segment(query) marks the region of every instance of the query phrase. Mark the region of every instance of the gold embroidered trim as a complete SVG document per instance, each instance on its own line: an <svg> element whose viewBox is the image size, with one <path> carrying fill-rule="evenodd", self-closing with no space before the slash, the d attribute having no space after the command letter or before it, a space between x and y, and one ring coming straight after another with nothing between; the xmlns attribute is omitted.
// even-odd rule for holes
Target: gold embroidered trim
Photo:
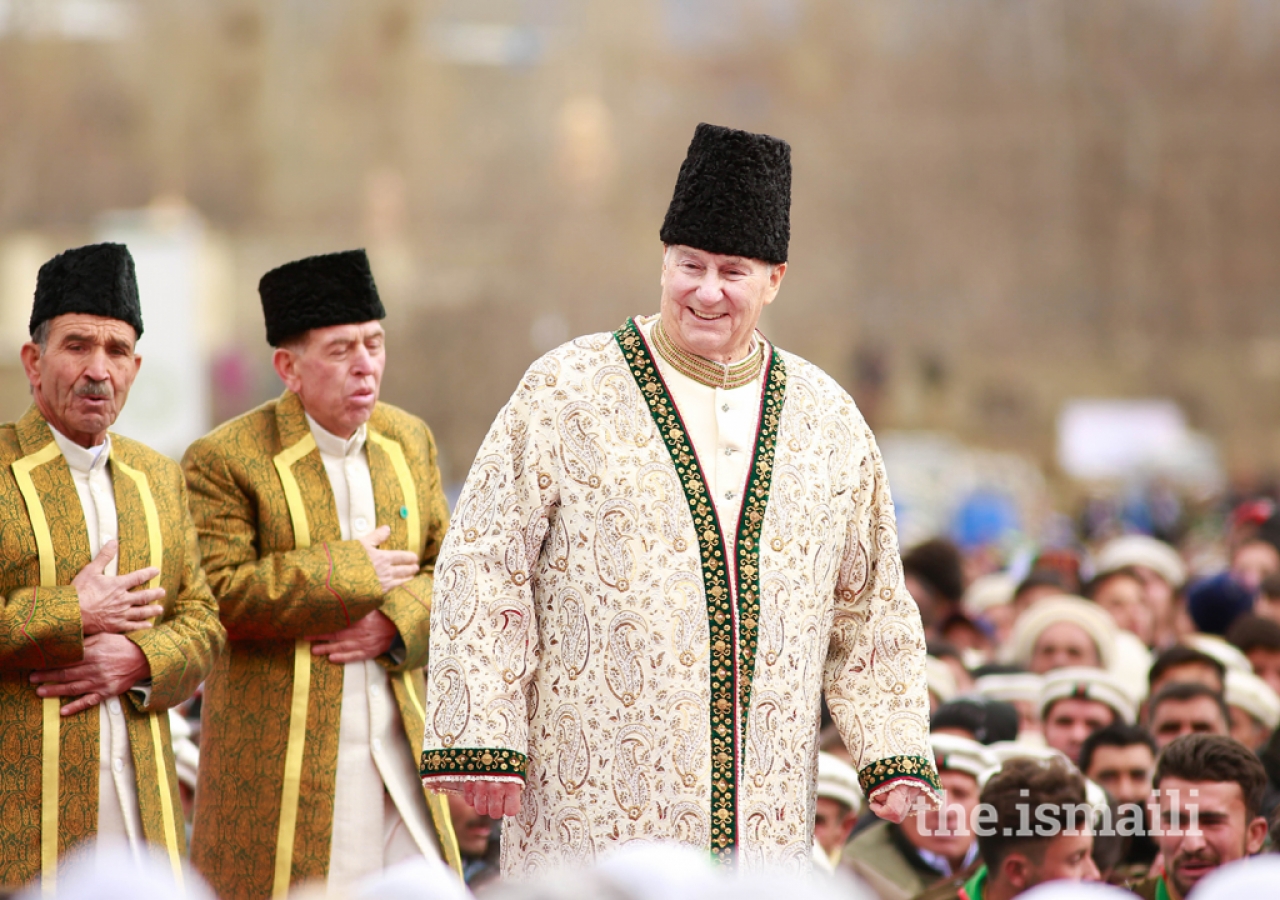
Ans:
<svg viewBox="0 0 1280 900"><path fill-rule="evenodd" d="M169 783L163 744L163 737L157 712L152 712L148 715L157 770L157 786L159 794L165 845L177 885L181 888L183 884L181 857L177 839L176 818ZM160 586L163 563L163 541L158 512L146 474L124 463L113 453L111 464L115 470L132 481L141 498L148 539L150 565L158 570L156 576L148 582L148 588L153 589Z"/></svg>
<svg viewBox="0 0 1280 900"><path fill-rule="evenodd" d="M288 894L291 876L305 742L312 662L309 641L300 638L295 644L293 683L277 839L272 897L283 897ZM310 546L309 524L299 485L292 471L294 464L316 448L313 435L309 431L303 438L274 457L273 462L280 476L294 532L295 548L304 549Z"/></svg>
<svg viewBox="0 0 1280 900"><path fill-rule="evenodd" d="M59 819L60 711L61 703L59 697L45 697L42 702L41 855L41 886L45 896L55 896L56 890ZM51 441L40 450L11 464L14 476L27 507L36 542L41 587L57 586L56 561L49 524L31 475L32 470L51 461L61 454L56 442Z"/></svg>
<svg viewBox="0 0 1280 900"><path fill-rule="evenodd" d="M417 495L413 478L402 447L399 443L371 430L367 434L367 439L386 452L391 462L402 492L408 537L406 550L418 554L421 548L421 521Z"/></svg>
<svg viewBox="0 0 1280 900"><path fill-rule="evenodd" d="M614 335L669 451L686 497L698 539L710 635L711 819L711 849L714 859L730 865L737 842L737 778L740 767L741 743L746 727L758 639L759 611L759 539L770 487L777 432L787 382L782 360L771 352L751 473L739 521L736 594L728 575L721 526L687 432L635 321L630 320Z"/></svg>
<svg viewBox="0 0 1280 900"><path fill-rule="evenodd" d="M942 789L932 762L924 757L902 755L890 757L875 761L859 770L859 782L865 796L869 798L877 791L894 781L907 780L921 783L940 797Z"/></svg>
<svg viewBox="0 0 1280 900"><path fill-rule="evenodd" d="M423 752L420 773L421 777L495 775L524 778L527 766L527 758L525 754L509 749L467 748L449 748Z"/></svg>
<svg viewBox="0 0 1280 900"><path fill-rule="evenodd" d="M705 386L728 390L743 387L754 382L762 370L765 356L761 340L753 340L753 347L746 358L736 363L721 363L691 354L677 346L666 333L660 316L652 328L652 336L656 348L663 359L679 372Z"/></svg>

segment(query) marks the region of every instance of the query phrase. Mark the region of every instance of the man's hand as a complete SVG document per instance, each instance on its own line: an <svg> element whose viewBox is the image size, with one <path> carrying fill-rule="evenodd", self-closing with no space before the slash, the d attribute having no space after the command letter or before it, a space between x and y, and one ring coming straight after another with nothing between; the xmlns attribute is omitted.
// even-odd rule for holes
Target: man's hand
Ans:
<svg viewBox="0 0 1280 900"><path fill-rule="evenodd" d="M388 651L399 633L394 623L382 612L376 610L366 615L356 623L337 632L311 637L313 654L327 656L330 662L340 664L375 659Z"/></svg>
<svg viewBox="0 0 1280 900"><path fill-rule="evenodd" d="M524 785L510 782L482 782L464 782L462 787L463 797L475 810L478 814L497 819L507 816L514 816L519 814L522 805L521 800Z"/></svg>
<svg viewBox="0 0 1280 900"><path fill-rule="evenodd" d="M419 562L416 554L409 551L377 549L379 545L389 539L391 531L389 526L383 525L364 537L358 539L368 554L385 593L409 581L419 573Z"/></svg>
<svg viewBox="0 0 1280 900"><path fill-rule="evenodd" d="M36 690L39 697L79 697L61 708L61 715L69 716L116 696L123 694L136 684L150 677L149 663L141 650L129 639L117 634L98 634L85 638L83 660L67 666L33 672L29 678L32 683L42 685Z"/></svg>
<svg viewBox="0 0 1280 900"><path fill-rule="evenodd" d="M119 543L112 539L104 545L98 555L83 568L71 582L78 594L84 635L104 633L118 634L150 627L148 620L163 613L163 607L157 604L166 596L163 588L132 590L159 575L159 569L148 567L124 575L108 576L104 574L106 567L116 555Z"/></svg>
<svg viewBox="0 0 1280 900"><path fill-rule="evenodd" d="M918 803L930 808L934 805L925 790L917 784L903 783L895 786L885 793L878 796L870 801L870 809L876 816L896 824L902 822Z"/></svg>

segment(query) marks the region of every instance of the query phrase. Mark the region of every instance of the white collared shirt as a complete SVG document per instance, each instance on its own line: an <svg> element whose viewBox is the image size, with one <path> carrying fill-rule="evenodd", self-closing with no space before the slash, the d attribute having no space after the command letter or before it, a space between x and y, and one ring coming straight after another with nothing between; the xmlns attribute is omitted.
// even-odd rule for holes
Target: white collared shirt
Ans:
<svg viewBox="0 0 1280 900"><path fill-rule="evenodd" d="M374 494L366 449L367 427L363 423L350 438L344 439L328 431L308 414L307 420L321 456L333 493L343 540L360 539L377 528Z"/></svg>
<svg viewBox="0 0 1280 900"><path fill-rule="evenodd" d="M118 519L114 497L112 476L108 465L111 447L109 434L102 444L87 448L76 443L51 426L53 437L69 466L84 513L91 556L96 556L106 542L118 538ZM106 575L118 575L118 555L108 564Z"/></svg>
<svg viewBox="0 0 1280 900"><path fill-rule="evenodd" d="M345 664L338 742L337 778L328 882L331 889L343 887L402 858L386 844L386 834L404 829L411 839L400 844L428 857L435 854L427 808L386 669L372 660ZM308 414L307 420L331 486L343 541L362 538L377 529L376 502L366 446L367 428L364 424L347 440L328 431Z"/></svg>

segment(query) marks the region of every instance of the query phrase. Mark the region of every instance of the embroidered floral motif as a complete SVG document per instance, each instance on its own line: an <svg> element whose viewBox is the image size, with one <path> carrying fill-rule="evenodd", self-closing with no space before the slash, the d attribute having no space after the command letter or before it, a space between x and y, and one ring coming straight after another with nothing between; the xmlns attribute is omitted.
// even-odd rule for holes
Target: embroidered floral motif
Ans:
<svg viewBox="0 0 1280 900"><path fill-rule="evenodd" d="M525 754L507 749L469 748L450 748L423 752L420 773L423 777L459 775L504 775L524 777L528 760Z"/></svg>
<svg viewBox="0 0 1280 900"><path fill-rule="evenodd" d="M723 532L689 436L634 320L630 320L614 335L669 451L686 497L699 541L710 638L711 730L711 851L718 861L729 863L738 842L737 802L740 736L745 733L757 647L760 612L759 562L761 529L770 489L777 433L785 394L786 374L781 358L771 352L763 397L759 431L737 534L737 597L733 593L724 553Z"/></svg>

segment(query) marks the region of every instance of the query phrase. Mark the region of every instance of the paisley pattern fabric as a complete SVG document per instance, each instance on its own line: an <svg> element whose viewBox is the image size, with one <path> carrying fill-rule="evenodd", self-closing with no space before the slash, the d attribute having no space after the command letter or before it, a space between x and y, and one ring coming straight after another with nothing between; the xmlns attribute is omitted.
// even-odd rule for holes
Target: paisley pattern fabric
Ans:
<svg viewBox="0 0 1280 900"><path fill-rule="evenodd" d="M422 773L427 784L447 786L474 779L524 781L523 811L504 825L503 867L508 876L523 877L553 866L582 864L629 841L678 840L753 867L810 864L819 707L823 690L866 785L873 791L905 777L932 790L938 785L929 759L923 635L916 607L903 586L892 504L875 441L849 397L822 372L798 357L775 350L766 383L755 457L732 566L687 435L634 322L617 333L583 337L537 360L493 425L473 466L440 555Z"/></svg>
<svg viewBox="0 0 1280 900"><path fill-rule="evenodd" d="M192 861L222 897L267 897L272 893L297 639L337 631L379 608L396 624L405 646L400 663L385 658L414 759L420 754L423 717L418 708L424 693L421 671L427 660L435 560L449 520L432 437L424 422L394 407L379 403L368 423L371 438L367 448L379 523L391 524L392 535L383 548L414 550L422 562L419 576L385 595L368 556L357 540L342 540L335 502L319 451L313 448L291 465L309 526L309 546L297 548L287 495L273 460L310 434L300 399L289 393L223 425L188 448L183 462L205 567L231 641L207 685L204 705L201 768L192 850ZM329 864L344 669L317 655L312 660L291 875L292 883L326 876ZM398 445L417 495L418 546L408 547L412 503L403 495L390 445Z"/></svg>
<svg viewBox="0 0 1280 900"><path fill-rule="evenodd" d="M15 464L53 446L52 431L34 406L18 422L0 426L0 588L5 602L0 614L0 795L0 885L19 885L41 874L42 754L42 702L27 679L32 670L75 662L83 656L83 639L78 599L70 581L90 560L88 531L71 472L61 453L44 453L48 460L30 468L30 478L49 529L58 587L40 587L40 563L32 516L15 476ZM120 543L119 572L127 573L153 564L146 506L153 503L159 529L164 612L154 627L128 635L146 655L151 669L151 693L146 705L135 692L121 698L137 780L138 798L144 837L165 852L167 816L179 811L176 830L170 817L168 836L185 852L177 779L165 711L190 696L209 672L227 640L203 572L181 472L172 460L130 439L112 434L112 466L125 466L145 476L147 499L137 481L115 470L113 477ZM58 851L61 856L98 831L99 712L95 707L59 721ZM152 724L152 712L158 712L160 758Z"/></svg>

